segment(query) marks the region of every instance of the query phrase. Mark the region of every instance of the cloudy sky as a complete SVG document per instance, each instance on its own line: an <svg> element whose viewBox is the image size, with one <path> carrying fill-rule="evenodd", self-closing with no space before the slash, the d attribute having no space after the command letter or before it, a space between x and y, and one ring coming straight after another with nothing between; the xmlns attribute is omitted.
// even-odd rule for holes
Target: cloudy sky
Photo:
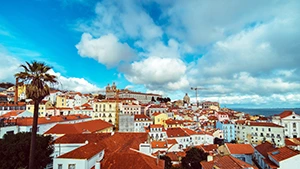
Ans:
<svg viewBox="0 0 300 169"><path fill-rule="evenodd" d="M173 99L181 99L187 92L195 101L195 92L189 88L194 87L200 87L205 89L199 91L198 100L206 100L219 101L222 106L233 107L300 107L300 0L255 0L247 1L227 0L192 0L188 1L180 0L125 0L121 1L115 0L33 0L29 1L17 0L3 1L0 6L0 81L13 81L13 75L19 70L18 66L26 61L36 60L45 62L53 67L52 73L57 75L61 84L60 88L85 92L100 91L109 83L116 82L119 88L129 88L136 91L160 93Z"/></svg>

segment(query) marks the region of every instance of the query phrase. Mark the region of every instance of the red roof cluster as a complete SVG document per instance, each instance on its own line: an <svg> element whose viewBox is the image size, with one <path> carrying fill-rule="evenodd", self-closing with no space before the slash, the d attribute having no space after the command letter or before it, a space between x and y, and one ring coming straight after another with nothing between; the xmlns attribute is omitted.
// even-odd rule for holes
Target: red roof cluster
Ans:
<svg viewBox="0 0 300 169"><path fill-rule="evenodd" d="M223 157L217 156L213 161L207 162L205 161L201 162L202 168L205 169L219 168L226 169L258 169L258 168L247 163L243 161L229 155L230 156L221 156Z"/></svg>
<svg viewBox="0 0 300 169"><path fill-rule="evenodd" d="M39 117L38 119L38 123L39 125L42 124L56 123L58 122L71 121L75 120L91 118L89 116L85 115L78 114L80 115L76 115L60 116L43 117ZM19 117L16 119L11 120L8 122L12 122L16 124L16 125L23 126L31 126L33 122L33 117Z"/></svg>
<svg viewBox="0 0 300 169"><path fill-rule="evenodd" d="M44 133L47 134L72 134L89 133L95 133L100 131L106 129L113 127L113 125L112 124L99 119L97 120L92 120L78 123L70 124L57 124Z"/></svg>

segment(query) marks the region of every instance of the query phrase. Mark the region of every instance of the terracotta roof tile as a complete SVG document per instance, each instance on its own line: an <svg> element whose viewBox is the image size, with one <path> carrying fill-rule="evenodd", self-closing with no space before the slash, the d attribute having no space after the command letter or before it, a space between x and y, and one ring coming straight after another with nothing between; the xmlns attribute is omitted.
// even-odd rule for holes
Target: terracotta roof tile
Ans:
<svg viewBox="0 0 300 169"><path fill-rule="evenodd" d="M141 121L141 119L144 119L144 121L151 121L150 117L147 116L143 114L135 114L134 116L134 120L137 121Z"/></svg>
<svg viewBox="0 0 300 169"><path fill-rule="evenodd" d="M167 144L166 141L152 141L151 143L151 147L154 148L167 148Z"/></svg>
<svg viewBox="0 0 300 169"><path fill-rule="evenodd" d="M152 124L151 123L150 128L163 128L163 125L157 124Z"/></svg>
<svg viewBox="0 0 300 169"><path fill-rule="evenodd" d="M176 139L167 139L167 143L170 144L177 144L178 142L177 143Z"/></svg>
<svg viewBox="0 0 300 169"><path fill-rule="evenodd" d="M74 150L57 157L58 158L64 158L81 159L89 159L106 148L102 145L98 143L93 142L86 145L80 147Z"/></svg>
<svg viewBox="0 0 300 169"><path fill-rule="evenodd" d="M164 169L164 160L158 159L158 162L156 157L146 155L135 151L131 150L127 152L118 153L110 156L105 159L101 164L103 168L110 169L119 169L123 168L130 169Z"/></svg>
<svg viewBox="0 0 300 169"><path fill-rule="evenodd" d="M14 110L9 112L8 112L0 116L0 118L6 118L13 117L17 116L25 111L26 110Z"/></svg>
<svg viewBox="0 0 300 169"><path fill-rule="evenodd" d="M80 115L76 115L60 116L52 116L48 118L46 117L39 117L38 119L38 123L39 125L42 124L56 123L59 122L69 121L81 119L85 119L90 118L89 116L78 114ZM28 126L32 125L33 122L33 118L31 117L20 117L16 119L14 119L14 121L15 123L20 126Z"/></svg>
<svg viewBox="0 0 300 169"><path fill-rule="evenodd" d="M168 125L179 124L183 124L183 121L182 120L178 120L168 119L164 122Z"/></svg>
<svg viewBox="0 0 300 169"><path fill-rule="evenodd" d="M277 149L277 148L274 147L271 143L267 142L263 143L259 145L256 146L255 149L266 158L267 158L268 154L267 156L267 152L273 151Z"/></svg>
<svg viewBox="0 0 300 169"><path fill-rule="evenodd" d="M54 141L55 144L62 144L85 143L86 141L90 142L88 143L97 142L103 139L111 136L111 133L95 133L91 134L65 134L64 136L60 137L55 140Z"/></svg>
<svg viewBox="0 0 300 169"><path fill-rule="evenodd" d="M251 165L243 161L229 155L229 156L216 157L213 161L207 162L201 162L202 168L205 169L211 169L215 167L215 168L226 169L257 169L257 167Z"/></svg>
<svg viewBox="0 0 300 169"><path fill-rule="evenodd" d="M151 115L153 116L157 116L163 113L157 112L156 112Z"/></svg>
<svg viewBox="0 0 300 169"><path fill-rule="evenodd" d="M113 156L119 153L126 152L130 151L129 150L129 149L133 149L138 150L139 148L140 143L144 143L148 138L148 134L146 133L116 133L110 137L104 138L97 142L90 143L86 145L69 152L58 157L56 158L62 158L83 159L88 159L92 157L104 149L105 149L105 158L101 164L102 165L108 161L107 165L111 162L107 159L111 156ZM124 164L123 158L121 158L117 160L121 160ZM108 167L103 167L106 168Z"/></svg>
<svg viewBox="0 0 300 169"><path fill-rule="evenodd" d="M293 150L286 147L283 147L278 149L267 153L268 155L278 162L279 162L292 157L300 154L298 153L300 152L297 152Z"/></svg>
<svg viewBox="0 0 300 169"><path fill-rule="evenodd" d="M100 120L92 120L78 123L70 124L57 124L44 133L47 134L72 134L89 133L94 133L99 131L105 129L113 127L113 125L112 124L99 119Z"/></svg>
<svg viewBox="0 0 300 169"><path fill-rule="evenodd" d="M211 144L207 145L200 145L199 147L205 152L210 152L214 151L218 149L218 144Z"/></svg>
<svg viewBox="0 0 300 169"><path fill-rule="evenodd" d="M190 136L181 128L168 128L166 132L169 138L176 137L183 137Z"/></svg>
<svg viewBox="0 0 300 169"><path fill-rule="evenodd" d="M289 116L293 114L293 111L287 110L285 111L284 111L277 116L280 116L280 118L284 118Z"/></svg>
<svg viewBox="0 0 300 169"><path fill-rule="evenodd" d="M182 158L185 157L186 153L184 152L168 152L167 151L166 156L170 157L171 161L181 161Z"/></svg>
<svg viewBox="0 0 300 169"><path fill-rule="evenodd" d="M254 152L254 148L249 144L235 144L225 143L225 145L229 151L231 155L232 154L253 154Z"/></svg>

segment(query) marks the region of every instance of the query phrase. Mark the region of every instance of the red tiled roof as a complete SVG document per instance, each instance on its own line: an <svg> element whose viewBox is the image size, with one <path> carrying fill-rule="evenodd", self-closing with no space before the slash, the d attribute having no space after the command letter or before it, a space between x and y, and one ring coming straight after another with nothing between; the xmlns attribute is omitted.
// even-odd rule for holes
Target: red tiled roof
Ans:
<svg viewBox="0 0 300 169"><path fill-rule="evenodd" d="M186 128L181 128L189 135L192 135L201 134L196 132L196 131Z"/></svg>
<svg viewBox="0 0 300 169"><path fill-rule="evenodd" d="M288 146L297 146L300 144L297 144L289 139L287 138L285 138L285 145Z"/></svg>
<svg viewBox="0 0 300 169"><path fill-rule="evenodd" d="M66 134L63 136L58 138L53 142L56 144L68 144L81 143L85 143L86 141L90 142L88 143L97 142L103 139L111 136L111 133L95 133L91 134Z"/></svg>
<svg viewBox="0 0 300 169"><path fill-rule="evenodd" d="M17 116L25 111L26 110L15 110L8 112L0 116L2 118L7 118Z"/></svg>
<svg viewBox="0 0 300 169"><path fill-rule="evenodd" d="M166 141L152 141L151 143L151 147L154 148L167 148L167 144Z"/></svg>
<svg viewBox="0 0 300 169"><path fill-rule="evenodd" d="M151 121L151 119L147 116L143 114L135 114L134 117L135 122L136 121L140 121L140 119L144 119L144 122L146 120L147 121Z"/></svg>
<svg viewBox="0 0 300 169"><path fill-rule="evenodd" d="M215 168L226 169L251 169L249 168L257 169L257 167L251 165L243 161L229 155L228 156L216 157L213 161L207 162L205 161L201 162L202 168L205 169L211 169L215 167Z"/></svg>
<svg viewBox="0 0 300 169"><path fill-rule="evenodd" d="M229 115L225 112L217 112L218 115Z"/></svg>
<svg viewBox="0 0 300 169"><path fill-rule="evenodd" d="M40 117L38 118L38 122L39 126L41 124L58 123L56 122L70 121L74 120L90 118L89 116L83 115L79 114L81 115L77 115L59 116L52 116L48 118L46 117ZM20 126L31 126L33 122L33 118L31 117L25 117L27 118L20 117L22 118L18 117L20 118L14 119L14 121L15 123Z"/></svg>
<svg viewBox="0 0 300 169"><path fill-rule="evenodd" d="M218 149L218 144L210 144L208 145L200 145L200 148L205 152L211 152Z"/></svg>
<svg viewBox="0 0 300 169"><path fill-rule="evenodd" d="M105 149L105 158L101 163L101 165L105 166L112 162L108 160L109 157L124 152L128 152L130 148L133 149L138 150L139 148L140 143L144 143L148 138L148 134L146 133L116 133L110 137L104 138L97 142L90 143L84 146L80 147L58 157L56 158L62 158L83 159L88 159L92 157L104 149ZM117 160L121 160L124 164L124 158L121 158ZM106 168L108 167L103 167Z"/></svg>
<svg viewBox="0 0 300 169"><path fill-rule="evenodd" d="M94 142L80 147L74 150L57 157L58 158L67 158L84 159L89 159L106 148L102 145L96 142Z"/></svg>
<svg viewBox="0 0 300 169"><path fill-rule="evenodd" d="M157 116L163 113L157 112L156 112L151 115L153 116Z"/></svg>
<svg viewBox="0 0 300 169"><path fill-rule="evenodd" d="M211 120L218 120L218 118L214 116L209 116L208 119Z"/></svg>
<svg viewBox="0 0 300 169"><path fill-rule="evenodd" d="M163 128L163 125L159 124L152 124L151 123L150 128Z"/></svg>
<svg viewBox="0 0 300 169"><path fill-rule="evenodd" d="M47 134L72 134L89 133L94 133L99 131L105 129L113 127L113 125L112 124L99 119L97 120L92 120L84 122L77 123L71 124L57 124L44 133Z"/></svg>
<svg viewBox="0 0 300 169"><path fill-rule="evenodd" d="M298 153L300 152L297 152L293 150L286 147L283 147L278 149L267 153L268 155L278 162L279 162L292 157L300 154Z"/></svg>
<svg viewBox="0 0 300 169"><path fill-rule="evenodd" d="M169 138L174 137L179 137L190 136L181 128L168 128L166 132Z"/></svg>
<svg viewBox="0 0 300 169"><path fill-rule="evenodd" d="M158 159L158 162L156 158L156 157L151 156L138 152L131 150L127 151L129 152L124 152L115 154L108 157L102 162L101 163L102 167L106 169L122 169L120 168L129 169L164 169L164 160Z"/></svg>
<svg viewBox="0 0 300 169"><path fill-rule="evenodd" d="M15 104L10 103L6 102L7 103L0 103L0 106L8 107L19 106L26 106L26 103L24 102L18 102Z"/></svg>
<svg viewBox="0 0 300 169"><path fill-rule="evenodd" d="M283 126L278 125L274 123L266 122L257 122L251 121L250 124L250 126L261 126L274 127L278 127L283 128Z"/></svg>
<svg viewBox="0 0 300 169"><path fill-rule="evenodd" d="M167 139L167 143L170 144L177 144L178 142L177 143L176 139Z"/></svg>
<svg viewBox="0 0 300 169"><path fill-rule="evenodd" d="M267 155L268 157L267 152L268 152L276 150L277 148L274 147L271 143L267 142L263 143L259 145L256 146L255 149L266 158L268 158Z"/></svg>
<svg viewBox="0 0 300 169"><path fill-rule="evenodd" d="M268 122L260 122L245 120L239 120L234 123L236 124L248 125L253 126L259 126L274 127L278 127L283 128L283 126L278 125L274 123Z"/></svg>
<svg viewBox="0 0 300 169"><path fill-rule="evenodd" d="M291 111L285 110L287 111L283 111L281 114L277 115L281 117L279 118L284 118L289 116L293 114L293 111Z"/></svg>
<svg viewBox="0 0 300 169"><path fill-rule="evenodd" d="M229 151L231 155L232 154L253 154L254 152L254 148L249 144L235 144L225 143L225 145Z"/></svg>
<svg viewBox="0 0 300 169"><path fill-rule="evenodd" d="M182 120L178 120L168 119L164 122L168 125L179 124L183 124L183 121Z"/></svg>
<svg viewBox="0 0 300 169"><path fill-rule="evenodd" d="M86 104L81 105L81 107L88 107L92 106L88 103L84 103Z"/></svg>
<svg viewBox="0 0 300 169"><path fill-rule="evenodd" d="M171 161L181 161L182 158L185 157L186 153L184 152L168 152L167 151L166 156L170 157Z"/></svg>

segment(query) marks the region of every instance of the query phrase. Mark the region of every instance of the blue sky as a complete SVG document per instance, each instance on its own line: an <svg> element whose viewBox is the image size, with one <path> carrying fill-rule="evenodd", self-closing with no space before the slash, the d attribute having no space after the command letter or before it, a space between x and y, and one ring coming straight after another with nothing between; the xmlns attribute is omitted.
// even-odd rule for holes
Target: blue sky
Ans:
<svg viewBox="0 0 300 169"><path fill-rule="evenodd" d="M206 1L202 0L180 1L167 0L163 1L144 1L126 0L122 1L106 0L101 1L93 0L35 0L29 1L13 0L1 2L0 11L0 56L2 61L0 65L0 81L13 81L13 74L19 70L18 65L27 61L36 60L45 62L54 67L52 72L59 77L62 89L69 89L84 92L91 92L101 90L109 83L116 82L120 88L130 88L137 91L160 93L173 99L181 99L187 92L195 101L195 94L189 87L203 87L208 89L199 92L199 100L206 100L219 101L223 106L232 107L299 107L300 97L300 56L300 34L299 25L300 17L299 13L300 5L297 0L283 1L251 1L247 2L229 1Z"/></svg>

